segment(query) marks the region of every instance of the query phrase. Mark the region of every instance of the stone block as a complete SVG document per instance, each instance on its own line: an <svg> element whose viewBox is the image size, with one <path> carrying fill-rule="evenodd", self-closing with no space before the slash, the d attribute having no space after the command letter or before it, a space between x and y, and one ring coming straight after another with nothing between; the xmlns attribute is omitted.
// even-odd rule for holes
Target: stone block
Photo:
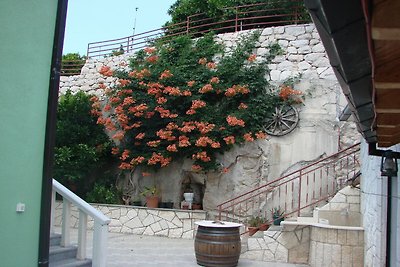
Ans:
<svg viewBox="0 0 400 267"><path fill-rule="evenodd" d="M310 33L307 33L300 35L297 37L300 41L302 39L306 40L310 40L312 39L312 35Z"/></svg>
<svg viewBox="0 0 400 267"><path fill-rule="evenodd" d="M268 250L269 250L273 253L275 254L278 244L278 242L274 241L275 242L267 243L267 246Z"/></svg>
<svg viewBox="0 0 400 267"><path fill-rule="evenodd" d="M279 40L278 43L281 47L282 49L286 49L288 47L289 41L285 40Z"/></svg>
<svg viewBox="0 0 400 267"><path fill-rule="evenodd" d="M124 226L130 228L130 229L141 228L143 227L143 224L141 220L137 217L134 218L124 224Z"/></svg>
<svg viewBox="0 0 400 267"><path fill-rule="evenodd" d="M350 246L342 246L341 249L341 266L353 266L352 263L353 259L352 258L352 252L353 254L352 247Z"/></svg>
<svg viewBox="0 0 400 267"><path fill-rule="evenodd" d="M299 55L295 54L293 55L288 55L288 60L294 62L298 62L302 63L301 62L304 58L304 56L303 55Z"/></svg>
<svg viewBox="0 0 400 267"><path fill-rule="evenodd" d="M294 232L284 232L278 237L277 242L284 246L285 248L290 249L298 245L299 243L299 242Z"/></svg>
<svg viewBox="0 0 400 267"><path fill-rule="evenodd" d="M279 262L288 262L288 250L283 246L279 244L278 245L275 254L275 260Z"/></svg>
<svg viewBox="0 0 400 267"><path fill-rule="evenodd" d="M155 221L155 220L153 215L149 214L148 214L144 220L142 222L144 226L148 226L156 222Z"/></svg>
<svg viewBox="0 0 400 267"><path fill-rule="evenodd" d="M175 217L172 221L171 223L174 225L176 225L178 227L182 227L183 223L182 225L182 220L181 220L177 217Z"/></svg>
<svg viewBox="0 0 400 267"><path fill-rule="evenodd" d="M333 266L340 267L341 265L341 246L336 244L334 244L331 246L332 250L332 257L331 266Z"/></svg>
<svg viewBox="0 0 400 267"><path fill-rule="evenodd" d="M147 226L144 231L143 234L143 235L147 235L152 236L154 235L154 232L150 226Z"/></svg>
<svg viewBox="0 0 400 267"><path fill-rule="evenodd" d="M288 262L293 263L304 263L304 264L308 263L309 259L310 249L310 245L307 241L306 243L301 244L293 248L288 250Z"/></svg>
<svg viewBox="0 0 400 267"><path fill-rule="evenodd" d="M190 216L189 212L185 212L179 211L177 213L176 211L176 216L180 219L189 219L190 217Z"/></svg>
<svg viewBox="0 0 400 267"><path fill-rule="evenodd" d="M315 29L315 28L314 24L310 24L305 26L305 31L308 33L310 33L314 31Z"/></svg>
<svg viewBox="0 0 400 267"><path fill-rule="evenodd" d="M131 219L138 216L138 213L136 209L130 209L127 214L126 217L130 219Z"/></svg>
<svg viewBox="0 0 400 267"><path fill-rule="evenodd" d="M296 47L290 46L289 46L286 51L287 51L288 54L297 54L298 52Z"/></svg>
<svg viewBox="0 0 400 267"><path fill-rule="evenodd" d="M332 245L330 244L324 243L323 246L323 262L322 266L330 266L332 261Z"/></svg>
<svg viewBox="0 0 400 267"><path fill-rule="evenodd" d="M181 238L186 239L193 239L194 237L194 231L190 230L191 231L187 231L182 234Z"/></svg>
<svg viewBox="0 0 400 267"><path fill-rule="evenodd" d="M291 26L285 27L285 33L290 35L297 36L301 35L306 33L305 27L301 25L302 26L298 25L300 26Z"/></svg>
<svg viewBox="0 0 400 267"><path fill-rule="evenodd" d="M299 47L297 50L299 54L303 54L305 55L311 53L311 47L308 45L304 45L306 46Z"/></svg>
<svg viewBox="0 0 400 267"><path fill-rule="evenodd" d="M285 27L281 26L277 26L279 27L273 27L273 32L276 34L283 34L285 31Z"/></svg>
<svg viewBox="0 0 400 267"><path fill-rule="evenodd" d="M157 223L154 223L151 225L150 226L153 232L156 233L162 230L162 228L159 222L155 222Z"/></svg>
<svg viewBox="0 0 400 267"><path fill-rule="evenodd" d="M299 63L298 66L299 70L303 70L310 69L311 67L311 66L308 62L304 61L303 61Z"/></svg>
<svg viewBox="0 0 400 267"><path fill-rule="evenodd" d="M297 48L302 48L300 47L308 46L309 44L309 40L297 40L293 41L290 41L290 46L293 46Z"/></svg>
<svg viewBox="0 0 400 267"><path fill-rule="evenodd" d="M363 262L364 256L363 250L364 252L364 250L362 246L356 246L358 247L353 247L352 256L352 266L355 267L363 267L364 265L364 260Z"/></svg>
<svg viewBox="0 0 400 267"><path fill-rule="evenodd" d="M272 35L273 33L273 28L269 27L271 28L267 28L263 29L262 34L262 35L266 36L267 35Z"/></svg>
<svg viewBox="0 0 400 267"><path fill-rule="evenodd" d="M264 251L263 259L261 260L266 261L273 261L275 260L275 256L274 255L271 251L267 250Z"/></svg>
<svg viewBox="0 0 400 267"><path fill-rule="evenodd" d="M282 71L280 75L280 79L281 81L285 81L286 80L292 76L296 75L293 72L289 70L284 70L286 71Z"/></svg>
<svg viewBox="0 0 400 267"><path fill-rule="evenodd" d="M323 263L323 244L319 242L316 242L315 251L315 265L313 266L324 266Z"/></svg>
<svg viewBox="0 0 400 267"><path fill-rule="evenodd" d="M358 245L358 240L359 242L358 236L358 232L360 231L347 230L346 233L346 245L351 245L353 246Z"/></svg>
<svg viewBox="0 0 400 267"><path fill-rule="evenodd" d="M183 232L185 232L193 229L192 222L192 220L190 219L184 219L183 222Z"/></svg>
<svg viewBox="0 0 400 267"><path fill-rule="evenodd" d="M249 251L257 250L261 250L261 245L260 247L259 243L257 239L259 238L249 238L248 241L248 247Z"/></svg>
<svg viewBox="0 0 400 267"><path fill-rule="evenodd" d="M327 242L331 244L337 244L338 240L338 233L337 235L338 230L336 229L328 229Z"/></svg>
<svg viewBox="0 0 400 267"><path fill-rule="evenodd" d="M274 81L279 81L281 71L279 70L271 70L270 75L271 80Z"/></svg>
<svg viewBox="0 0 400 267"><path fill-rule="evenodd" d="M360 204L350 204L349 206L349 210L352 211L356 212L360 212Z"/></svg>
<svg viewBox="0 0 400 267"><path fill-rule="evenodd" d="M350 203L355 204L359 204L360 202L360 196L347 196L347 202Z"/></svg>
<svg viewBox="0 0 400 267"><path fill-rule="evenodd" d="M316 242L314 241L310 241L310 247L309 262L310 266L317 266L315 265L316 257Z"/></svg>
<svg viewBox="0 0 400 267"><path fill-rule="evenodd" d="M325 49L322 43L319 43L315 45L312 48L312 52L315 53L324 53L325 51Z"/></svg>
<svg viewBox="0 0 400 267"><path fill-rule="evenodd" d="M175 216L175 212L173 211L160 211L158 215L160 217L168 221L172 221Z"/></svg>
<svg viewBox="0 0 400 267"><path fill-rule="evenodd" d="M182 229L180 228L176 228L178 229L170 229L169 232L169 236L167 237L174 238L180 238L182 235Z"/></svg>
<svg viewBox="0 0 400 267"><path fill-rule="evenodd" d="M164 229L164 230L159 231L154 234L157 236L161 236L168 237L169 230L168 229Z"/></svg>

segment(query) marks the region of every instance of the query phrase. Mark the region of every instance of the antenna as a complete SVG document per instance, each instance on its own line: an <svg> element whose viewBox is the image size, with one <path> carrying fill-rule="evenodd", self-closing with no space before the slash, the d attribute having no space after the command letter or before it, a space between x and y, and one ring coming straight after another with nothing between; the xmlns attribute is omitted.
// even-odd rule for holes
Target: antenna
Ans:
<svg viewBox="0 0 400 267"><path fill-rule="evenodd" d="M133 35L135 35L136 26L136 22L137 12L139 8L137 6L135 9L134 21L133 32L132 36Z"/></svg>

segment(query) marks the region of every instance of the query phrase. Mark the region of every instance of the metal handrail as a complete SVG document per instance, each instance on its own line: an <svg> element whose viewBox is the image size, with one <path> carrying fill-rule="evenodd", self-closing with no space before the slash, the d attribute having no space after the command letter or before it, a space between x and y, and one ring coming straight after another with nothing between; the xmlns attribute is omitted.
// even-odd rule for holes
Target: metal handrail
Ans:
<svg viewBox="0 0 400 267"><path fill-rule="evenodd" d="M281 177L273 180L263 185L248 191L218 205L218 219L221 221L224 213L226 220L232 220L241 221L254 214L255 210L260 215L266 218L270 218L266 210L260 210L260 204L266 201L271 198L271 202L277 203L284 207L285 212L284 216L295 214L299 217L301 211L329 198L344 186L343 179L336 177L338 171L348 170L344 175L347 181L351 177L355 176L359 167L358 154L360 147L359 143L336 153L328 157L323 158L315 162ZM332 181L328 181L330 176L334 176ZM309 192L310 188L316 186L319 188L314 188ZM334 173L329 173L331 168ZM275 196L278 200L274 199Z"/></svg>
<svg viewBox="0 0 400 267"><path fill-rule="evenodd" d="M227 18L219 17L208 17L205 13L201 13L188 16L185 21L142 33L116 39L94 42L88 44L87 51L87 58L91 58L102 57L112 55L113 51L118 51L122 48L124 53L129 53L134 52L150 44L153 39L161 39L179 35L189 35L197 37L202 34L212 31L218 32L232 32L264 26L276 26L290 24L295 24L308 21L299 17L303 2L300 0L279 0L274 2L250 4L241 6L224 8L225 16L229 10L233 12ZM263 5L269 5L274 4L277 6L289 3L293 5L289 8L282 7L266 8L262 8ZM251 8L256 8L256 10L251 10Z"/></svg>
<svg viewBox="0 0 400 267"><path fill-rule="evenodd" d="M111 221L109 218L83 200L57 181L53 179L52 209L51 226L52 227L51 232L55 232L53 228L54 224L55 205L56 193L62 196L63 200L62 228L61 241L61 246L70 246L70 226L71 204L77 207L79 211L78 243L77 259L82 260L86 258L86 237L88 220L87 219L87 215L94 219L93 247L92 254L92 262L93 266L104 267L106 266L106 260L107 252L106 248L108 236L108 226Z"/></svg>

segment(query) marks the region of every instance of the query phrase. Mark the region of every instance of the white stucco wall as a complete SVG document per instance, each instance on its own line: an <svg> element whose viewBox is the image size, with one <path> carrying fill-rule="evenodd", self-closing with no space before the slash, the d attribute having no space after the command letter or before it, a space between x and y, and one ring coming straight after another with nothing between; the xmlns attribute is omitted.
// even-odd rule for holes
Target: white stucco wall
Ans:
<svg viewBox="0 0 400 267"><path fill-rule="evenodd" d="M365 244L364 249L365 261L365 266L368 267L385 266L386 248L386 226L387 190L387 177L381 177L380 172L381 158L376 156L368 156L368 145L363 141L361 148L361 170L362 174L361 183L361 212L363 215L363 225L365 229ZM392 210L395 210L397 223L392 227L397 229L397 245L400 241L399 235L400 233L399 217L400 218L398 210L399 204L399 183L395 182L392 186L397 186L397 191L393 190L393 198ZM400 262L398 250L393 257L397 257L397 264L392 266L400 266ZM389 148L395 151L400 151L400 145ZM397 176L396 178L391 178L398 180Z"/></svg>

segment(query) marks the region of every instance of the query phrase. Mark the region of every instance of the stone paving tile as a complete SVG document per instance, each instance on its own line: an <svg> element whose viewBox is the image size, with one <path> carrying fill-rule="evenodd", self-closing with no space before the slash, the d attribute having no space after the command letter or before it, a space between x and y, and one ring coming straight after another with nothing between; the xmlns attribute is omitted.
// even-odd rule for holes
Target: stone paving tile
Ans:
<svg viewBox="0 0 400 267"><path fill-rule="evenodd" d="M149 236L144 236L129 234L109 233L107 257L107 267L175 267L177 266L192 267L200 266L196 263L194 248L194 240L182 239L174 239L165 237ZM238 267L309 267L306 265L269 262L256 261L244 259L239 259ZM88 231L88 255L91 255L92 239L92 232ZM77 233L76 228L72 232L71 241L76 243Z"/></svg>

